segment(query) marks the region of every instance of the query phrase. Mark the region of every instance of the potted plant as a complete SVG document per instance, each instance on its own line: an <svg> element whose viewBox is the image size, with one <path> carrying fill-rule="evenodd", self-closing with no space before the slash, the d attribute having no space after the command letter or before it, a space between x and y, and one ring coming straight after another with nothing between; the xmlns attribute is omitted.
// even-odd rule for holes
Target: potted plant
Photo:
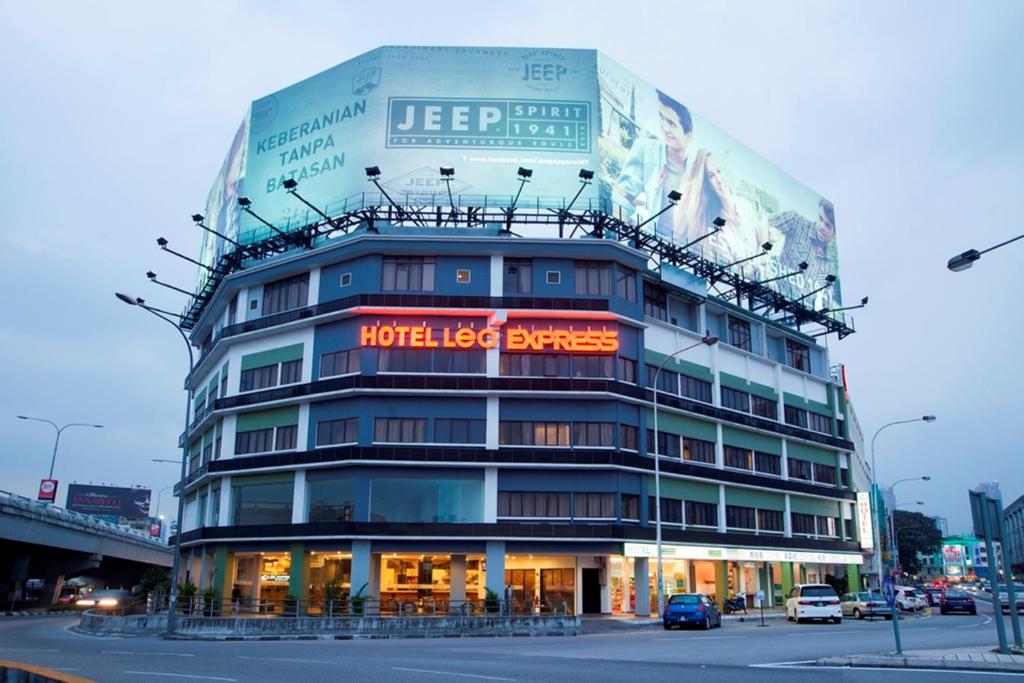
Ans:
<svg viewBox="0 0 1024 683"><path fill-rule="evenodd" d="M365 604L368 597L363 594L368 584L364 583L358 590L357 592L351 595L349 599L351 607L351 614L357 616L362 616L365 612Z"/></svg>
<svg viewBox="0 0 1024 683"><path fill-rule="evenodd" d="M500 601L498 595L493 591L489 589L486 589L484 604L486 613L493 614L500 612Z"/></svg>
<svg viewBox="0 0 1024 683"><path fill-rule="evenodd" d="M298 599L294 594L288 593L285 598L284 605L284 616L297 616L298 612Z"/></svg>
<svg viewBox="0 0 1024 683"><path fill-rule="evenodd" d="M333 616L335 605L343 600L344 593L338 579L333 579L324 584L324 598L325 602L324 611L325 615Z"/></svg>
<svg viewBox="0 0 1024 683"><path fill-rule="evenodd" d="M204 616L209 617L220 616L220 607L218 603L218 596L216 591L212 588L207 588L202 591L203 607L203 612Z"/></svg>
<svg viewBox="0 0 1024 683"><path fill-rule="evenodd" d="M185 614L192 614L194 608L195 598L198 592L197 586L189 580L178 584L178 609Z"/></svg>

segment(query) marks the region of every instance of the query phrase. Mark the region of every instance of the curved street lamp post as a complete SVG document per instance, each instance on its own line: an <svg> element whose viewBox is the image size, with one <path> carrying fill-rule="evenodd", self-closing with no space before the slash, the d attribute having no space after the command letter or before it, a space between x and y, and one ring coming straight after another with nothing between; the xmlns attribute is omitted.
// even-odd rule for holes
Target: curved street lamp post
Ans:
<svg viewBox="0 0 1024 683"><path fill-rule="evenodd" d="M17 419L42 422L50 425L55 429L56 433L48 476L47 479L52 480L61 435L64 430L71 427L80 427L103 428L103 425L87 423L70 423L60 426L53 422L47 419L18 415Z"/></svg>

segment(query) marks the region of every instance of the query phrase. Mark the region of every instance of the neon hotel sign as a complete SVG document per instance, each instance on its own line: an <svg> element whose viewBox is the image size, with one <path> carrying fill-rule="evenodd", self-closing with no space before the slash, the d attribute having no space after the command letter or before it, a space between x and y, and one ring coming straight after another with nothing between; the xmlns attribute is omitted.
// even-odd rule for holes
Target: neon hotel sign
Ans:
<svg viewBox="0 0 1024 683"><path fill-rule="evenodd" d="M569 327L559 327L533 330L522 327L500 327L500 323L478 329L464 327L395 324L361 325L360 346L365 347L420 349L490 349L500 345L503 351L528 351L582 353L612 353L619 349L618 331L614 329L573 329Z"/></svg>

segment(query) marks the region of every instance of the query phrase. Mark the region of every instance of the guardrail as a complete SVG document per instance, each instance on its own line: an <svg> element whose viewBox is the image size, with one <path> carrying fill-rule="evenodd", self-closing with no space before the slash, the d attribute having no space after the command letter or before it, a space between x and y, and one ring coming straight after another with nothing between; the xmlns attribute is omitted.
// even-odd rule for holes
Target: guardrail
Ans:
<svg viewBox="0 0 1024 683"><path fill-rule="evenodd" d="M33 514L38 515L57 521L61 521L87 529L101 532L128 540L145 543L166 550L169 546L141 531L112 523L94 517L30 499L26 497L6 491L0 490L0 506L7 505Z"/></svg>

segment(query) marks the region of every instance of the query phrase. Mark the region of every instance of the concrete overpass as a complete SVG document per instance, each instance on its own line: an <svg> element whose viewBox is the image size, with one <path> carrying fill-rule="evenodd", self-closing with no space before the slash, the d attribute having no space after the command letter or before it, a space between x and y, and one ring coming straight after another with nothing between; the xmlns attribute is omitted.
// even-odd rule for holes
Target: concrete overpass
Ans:
<svg viewBox="0 0 1024 683"><path fill-rule="evenodd" d="M33 595L38 596L36 604L45 605L55 600L65 579L77 576L87 576L103 586L130 588L149 567L156 566L168 568L172 565L172 551L169 547L141 532L124 528L89 516L44 504L4 491L0 491L0 609L10 608ZM26 585L31 579L33 588L26 590Z"/></svg>

